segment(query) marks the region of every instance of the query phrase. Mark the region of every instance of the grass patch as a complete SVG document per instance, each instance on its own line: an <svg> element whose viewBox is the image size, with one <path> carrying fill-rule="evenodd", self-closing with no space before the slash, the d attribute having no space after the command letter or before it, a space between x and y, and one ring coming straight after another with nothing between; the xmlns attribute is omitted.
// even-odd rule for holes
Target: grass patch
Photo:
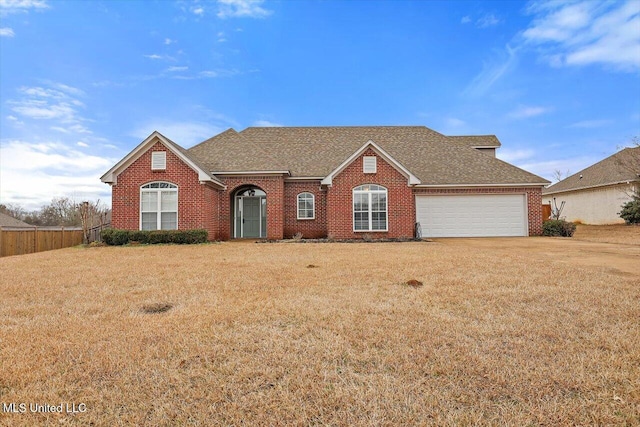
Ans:
<svg viewBox="0 0 640 427"><path fill-rule="evenodd" d="M57 424L90 425L637 425L640 401L640 276L616 275L603 266L575 266L521 245L542 239L502 239L500 256L490 249L438 243L370 243L307 245L259 245L240 243L186 246L142 246L133 251L114 247L60 250L0 259L0 402L85 403L87 411L81 414L0 414L0 424L18 426ZM152 302L171 302L170 315L141 315L141 308ZM570 240L547 240L566 246L566 253L577 250ZM422 283L421 292L408 292L409 279Z"/></svg>

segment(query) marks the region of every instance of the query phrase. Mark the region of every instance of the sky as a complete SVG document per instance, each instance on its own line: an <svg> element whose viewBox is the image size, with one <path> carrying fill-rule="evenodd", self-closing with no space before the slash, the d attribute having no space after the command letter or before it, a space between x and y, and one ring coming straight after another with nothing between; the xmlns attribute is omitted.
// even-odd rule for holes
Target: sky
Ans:
<svg viewBox="0 0 640 427"><path fill-rule="evenodd" d="M640 1L370 1L306 0L94 1L0 0L0 203L17 204L31 211L50 202L53 197L70 197L76 201L97 199L110 205L111 189L98 178L156 129L186 149L229 128L240 130L250 126L423 125L447 135L495 134L502 143L498 157L552 181L556 170L575 173L629 145L640 132Z"/></svg>

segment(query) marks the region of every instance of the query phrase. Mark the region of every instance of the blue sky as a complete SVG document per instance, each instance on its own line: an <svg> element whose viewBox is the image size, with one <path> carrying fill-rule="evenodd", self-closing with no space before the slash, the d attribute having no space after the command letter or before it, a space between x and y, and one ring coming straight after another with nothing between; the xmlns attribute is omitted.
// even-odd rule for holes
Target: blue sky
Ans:
<svg viewBox="0 0 640 427"><path fill-rule="evenodd" d="M110 202L110 188L98 178L155 129L187 148L230 127L240 130L250 126L397 125L424 125L447 135L496 134L503 144L499 157L551 180L554 169L575 172L614 153L640 133L640 1L557 1L514 2L456 1L258 1L242 0L194 1L86 1L0 0L0 203L15 203L32 210L59 196Z"/></svg>

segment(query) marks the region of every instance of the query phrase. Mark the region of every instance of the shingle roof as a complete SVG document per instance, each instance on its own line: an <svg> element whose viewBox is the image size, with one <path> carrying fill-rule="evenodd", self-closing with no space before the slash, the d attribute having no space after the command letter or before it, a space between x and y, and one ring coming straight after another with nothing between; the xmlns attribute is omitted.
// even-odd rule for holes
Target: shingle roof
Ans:
<svg viewBox="0 0 640 427"><path fill-rule="evenodd" d="M365 143L372 140L420 179L423 184L435 185L510 184L543 184L549 181L472 148L467 143L462 143L423 126L358 126L348 127L250 127L240 132L230 129L187 150L190 154L213 172L288 170L293 177L325 177Z"/></svg>
<svg viewBox="0 0 640 427"><path fill-rule="evenodd" d="M0 226L13 227L33 227L33 226L27 223L12 217L3 213L0 213Z"/></svg>
<svg viewBox="0 0 640 427"><path fill-rule="evenodd" d="M501 146L501 143L495 135L474 135L468 136L463 135L459 136L447 136L451 139L456 142L464 144L474 148L483 147L493 147L497 148Z"/></svg>
<svg viewBox="0 0 640 427"><path fill-rule="evenodd" d="M548 194L616 184L626 182L640 181L640 147L634 148L626 148L611 156L587 168L576 173L553 185L543 190L543 194Z"/></svg>

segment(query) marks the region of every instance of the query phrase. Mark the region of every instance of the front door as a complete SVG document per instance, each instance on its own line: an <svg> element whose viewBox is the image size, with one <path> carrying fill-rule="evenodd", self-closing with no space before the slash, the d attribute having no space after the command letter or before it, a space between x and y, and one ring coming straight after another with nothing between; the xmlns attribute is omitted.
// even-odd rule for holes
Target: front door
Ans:
<svg viewBox="0 0 640 427"><path fill-rule="evenodd" d="M242 211L242 237L249 238L257 238L261 237L261 197L243 197L242 203L243 207Z"/></svg>

